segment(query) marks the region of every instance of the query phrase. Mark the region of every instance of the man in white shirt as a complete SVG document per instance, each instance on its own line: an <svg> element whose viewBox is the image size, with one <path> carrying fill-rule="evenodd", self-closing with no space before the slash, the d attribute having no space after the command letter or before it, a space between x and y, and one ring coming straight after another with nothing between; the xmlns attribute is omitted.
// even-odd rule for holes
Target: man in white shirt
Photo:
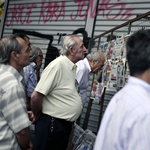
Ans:
<svg viewBox="0 0 150 150"><path fill-rule="evenodd" d="M105 59L102 53L101 53L97 51L96 52L92 52L88 54L84 60L81 60L76 63L77 67L76 76L78 83L80 91L80 93L82 101L83 106L85 105L87 98L86 91L88 87L89 83L89 77L90 73L92 73L96 74L98 71L103 69L103 67Z"/></svg>
<svg viewBox="0 0 150 150"><path fill-rule="evenodd" d="M124 87L117 93L115 95L111 100L106 110L99 130L95 144L94 149L95 150L149 150L150 148L150 127L149 129L150 121L150 29L141 31L143 30L138 31L129 37L126 45L127 51L127 58L129 66L130 71L130 75L128 82L125 87Z"/></svg>

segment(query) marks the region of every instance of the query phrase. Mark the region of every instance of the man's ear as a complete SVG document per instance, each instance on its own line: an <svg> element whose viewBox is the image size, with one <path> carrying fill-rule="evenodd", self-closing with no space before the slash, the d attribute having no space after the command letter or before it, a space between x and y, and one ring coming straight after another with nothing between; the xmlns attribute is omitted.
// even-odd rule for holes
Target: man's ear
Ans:
<svg viewBox="0 0 150 150"><path fill-rule="evenodd" d="M97 64L96 60L93 59L91 62L92 67L95 66L96 62Z"/></svg>
<svg viewBox="0 0 150 150"><path fill-rule="evenodd" d="M19 55L20 54L14 51L12 51L11 54L11 59L16 60L14 61L18 61Z"/></svg>
<svg viewBox="0 0 150 150"><path fill-rule="evenodd" d="M73 56L75 51L72 46L71 48L70 46L69 51L70 55Z"/></svg>

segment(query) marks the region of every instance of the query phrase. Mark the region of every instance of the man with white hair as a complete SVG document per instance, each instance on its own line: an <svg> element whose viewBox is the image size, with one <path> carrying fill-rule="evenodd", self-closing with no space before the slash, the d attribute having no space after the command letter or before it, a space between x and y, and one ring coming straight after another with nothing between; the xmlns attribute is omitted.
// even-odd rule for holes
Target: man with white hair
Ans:
<svg viewBox="0 0 150 150"><path fill-rule="evenodd" d="M80 115L82 111L82 103L81 98L78 92L78 87L76 79L76 67L75 63L80 60L84 59L85 52L87 51L84 45L82 40L76 35L66 35L61 42L62 46L61 55L53 61L46 67L42 73L40 80L37 85L31 97L31 107L34 114L36 123L35 130L35 150L48 150L46 149L64 150L66 149L71 131L75 121L77 120Z"/></svg>
<svg viewBox="0 0 150 150"><path fill-rule="evenodd" d="M103 69L103 67L105 59L104 55L98 51L94 52L92 52L88 54L84 60L81 60L76 63L77 67L76 76L79 86L80 92L81 97L83 106L85 105L87 98L86 91L88 87L89 83L89 79L90 73L92 73L96 74L98 71Z"/></svg>

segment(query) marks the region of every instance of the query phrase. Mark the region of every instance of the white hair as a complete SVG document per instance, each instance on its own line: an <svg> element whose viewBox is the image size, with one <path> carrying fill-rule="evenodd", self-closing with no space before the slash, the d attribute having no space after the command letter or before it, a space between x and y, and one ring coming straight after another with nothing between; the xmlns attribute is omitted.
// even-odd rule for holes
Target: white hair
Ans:
<svg viewBox="0 0 150 150"><path fill-rule="evenodd" d="M66 55L66 57L69 53L69 48L72 47L74 47L72 48L76 50L77 43L76 42L75 37L79 37L77 35L73 34L71 35L67 35L62 38L61 43L62 48L60 52L61 55Z"/></svg>

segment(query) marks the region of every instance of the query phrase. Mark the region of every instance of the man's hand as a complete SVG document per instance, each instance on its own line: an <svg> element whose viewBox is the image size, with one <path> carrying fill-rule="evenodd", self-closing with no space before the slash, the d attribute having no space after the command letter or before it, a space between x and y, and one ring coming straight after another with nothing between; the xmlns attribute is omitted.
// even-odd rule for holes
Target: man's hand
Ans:
<svg viewBox="0 0 150 150"><path fill-rule="evenodd" d="M37 121L41 114L38 116L34 116L33 112L32 111L28 111L29 120L30 120L32 124L35 124L36 120Z"/></svg>
<svg viewBox="0 0 150 150"><path fill-rule="evenodd" d="M30 131L29 127L27 127L23 129L22 130L15 134L17 139L17 141L19 145L21 148L22 149L24 150L25 148L25 150L31 147L32 147L32 142L30 145Z"/></svg>
<svg viewBox="0 0 150 150"><path fill-rule="evenodd" d="M35 121L35 117L32 111L28 111L28 115L29 119L32 123Z"/></svg>
<svg viewBox="0 0 150 150"><path fill-rule="evenodd" d="M39 118L41 114L42 110L42 104L44 95L38 92L34 91L31 96L31 108L34 114L34 120L31 122L35 123Z"/></svg>
<svg viewBox="0 0 150 150"><path fill-rule="evenodd" d="M41 67L42 63L42 61L40 60L36 62L37 67L36 70L39 71Z"/></svg>
<svg viewBox="0 0 150 150"><path fill-rule="evenodd" d="M33 146L32 142L30 140L29 145L30 146L26 149L22 149L25 150L32 150Z"/></svg>

